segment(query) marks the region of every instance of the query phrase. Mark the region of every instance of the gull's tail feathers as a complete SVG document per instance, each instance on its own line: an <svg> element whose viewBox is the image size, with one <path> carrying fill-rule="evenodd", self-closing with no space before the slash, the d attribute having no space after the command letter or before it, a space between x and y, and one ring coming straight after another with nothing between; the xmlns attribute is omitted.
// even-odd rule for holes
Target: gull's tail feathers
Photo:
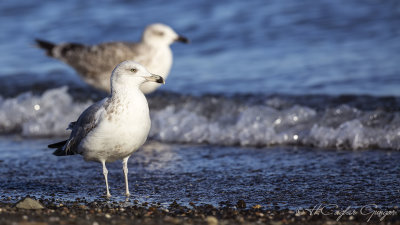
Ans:
<svg viewBox="0 0 400 225"><path fill-rule="evenodd" d="M35 39L37 46L38 47L44 49L46 51L46 55L53 57L53 50L56 45L50 42L44 40L36 39Z"/></svg>
<svg viewBox="0 0 400 225"><path fill-rule="evenodd" d="M58 156L67 156L68 155L66 151L65 151L61 148L59 148L53 152L53 155Z"/></svg>
<svg viewBox="0 0 400 225"><path fill-rule="evenodd" d="M64 141L59 142L48 145L48 148L57 148L53 153L53 155L60 156L62 156L73 155L74 153L70 151L66 151L64 147L68 142L68 140L64 140Z"/></svg>
<svg viewBox="0 0 400 225"><path fill-rule="evenodd" d="M78 43L65 43L57 45L53 43L44 40L36 39L36 46L46 51L46 55L55 58L62 60L69 57L73 56L78 53L82 51L84 51L88 48L86 46Z"/></svg>
<svg viewBox="0 0 400 225"><path fill-rule="evenodd" d="M66 144L68 140L65 140L63 141L51 144L48 145L48 148L58 148L62 147Z"/></svg>

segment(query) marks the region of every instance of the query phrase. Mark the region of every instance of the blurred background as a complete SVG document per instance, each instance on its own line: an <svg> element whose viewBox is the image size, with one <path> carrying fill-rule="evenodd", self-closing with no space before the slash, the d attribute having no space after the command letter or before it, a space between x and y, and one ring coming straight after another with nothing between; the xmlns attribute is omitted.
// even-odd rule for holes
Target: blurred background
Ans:
<svg viewBox="0 0 400 225"><path fill-rule="evenodd" d="M26 0L21 1L1 1L0 6L1 31L0 36L0 133L5 134L17 134L27 137L43 137L68 136L65 128L69 122L74 121L88 105L104 96L100 94L80 80L75 71L60 61L47 57L41 49L35 48L33 39L38 38L58 43L67 42L90 44L113 41L138 41L145 27L149 24L159 22L169 25L180 34L190 38L190 45L173 44L174 62L167 83L149 98L153 121L151 137L160 141L186 143L204 143L221 145L266 146L283 144L355 149L372 147L400 149L400 56L400 3L396 0L350 0L292 1L288 0L216 1L155 1L40 1Z"/></svg>
<svg viewBox="0 0 400 225"><path fill-rule="evenodd" d="M33 39L38 38L58 43L67 42L90 44L113 41L138 41L145 27L149 24L158 22L166 24L192 41L189 45L173 44L174 63L166 84L148 97L152 122L150 142L130 160L130 182L139 200L147 195L145 201L171 202L178 198L187 203L195 198L204 203L217 204L221 201L244 199L246 203L289 207L310 206L318 202L337 203L342 206L359 206L372 203L385 207L399 206L400 115L400 0L241 0L165 1L157 0L135 1L122 0L108 1L74 1L2 0L0 5L0 173L0 187L3 196L17 199L27 194L46 198L51 193L56 193L56 198L72 199L85 197L89 200L97 198L104 189L99 165L95 163L84 163L81 157L54 157L46 145L68 137L67 125L76 119L85 108L105 95L86 85L70 67L57 60L47 57L41 49L35 48ZM123 179L119 163L109 165L112 194L122 192Z"/></svg>
<svg viewBox="0 0 400 225"><path fill-rule="evenodd" d="M18 0L14 1L1 1L0 6L1 32L0 37L0 81L4 96L7 91L17 93L9 87L35 83L36 88L50 82L60 85L71 83L76 85L81 82L73 70L59 61L47 58L41 50L34 48L34 39L39 38L55 42L73 42L91 44L112 41L139 41L144 27L151 23L160 22L169 25L179 33L190 38L192 43L187 45L174 44L173 49L175 59L171 75L162 90L193 94L216 93L273 93L301 95L306 94L326 94L330 95L351 94L363 94L379 96L400 96L400 72L400 3L395 0L382 1L374 0L356 1L358 0L284 1L279 0L225 1L130 1L83 1L75 0L62 2L50 1ZM16 79L15 83L4 82L6 78Z"/></svg>

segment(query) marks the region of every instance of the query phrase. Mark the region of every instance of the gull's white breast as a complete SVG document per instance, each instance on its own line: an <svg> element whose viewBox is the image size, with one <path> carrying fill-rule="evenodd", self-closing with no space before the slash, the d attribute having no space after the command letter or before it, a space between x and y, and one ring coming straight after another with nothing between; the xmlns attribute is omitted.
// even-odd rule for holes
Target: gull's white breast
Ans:
<svg viewBox="0 0 400 225"><path fill-rule="evenodd" d="M99 119L98 124L84 139L81 144L82 152L85 160L94 161L101 161L112 162L116 160L122 159L130 155L140 147L146 141L150 128L151 124L147 102L144 104L140 102L127 102L124 104L111 104L109 108L103 112Z"/></svg>

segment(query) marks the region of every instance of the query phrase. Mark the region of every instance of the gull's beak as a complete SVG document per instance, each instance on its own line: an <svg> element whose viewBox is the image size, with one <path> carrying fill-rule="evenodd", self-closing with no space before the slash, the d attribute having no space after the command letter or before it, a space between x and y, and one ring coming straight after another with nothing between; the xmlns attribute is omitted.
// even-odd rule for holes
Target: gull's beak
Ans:
<svg viewBox="0 0 400 225"><path fill-rule="evenodd" d="M153 82L165 84L165 82L164 78L158 75L152 74L151 75L151 76L144 78L148 81L152 81Z"/></svg>
<svg viewBox="0 0 400 225"><path fill-rule="evenodd" d="M184 43L186 43L186 44L190 42L188 38L182 36L178 36L178 38L174 40L176 41Z"/></svg>

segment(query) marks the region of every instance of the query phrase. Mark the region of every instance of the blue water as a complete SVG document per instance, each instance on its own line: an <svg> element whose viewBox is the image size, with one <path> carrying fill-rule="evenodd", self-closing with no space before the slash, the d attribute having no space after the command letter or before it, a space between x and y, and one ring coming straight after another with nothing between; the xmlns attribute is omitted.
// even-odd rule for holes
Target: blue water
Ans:
<svg viewBox="0 0 400 225"><path fill-rule="evenodd" d="M175 44L173 48L175 60L169 79L163 90L195 94L214 93L239 93L320 94L336 95L345 94L360 94L394 96L400 96L400 55L400 5L398 1L359 1L355 0L287 1L278 0L228 1L106 1L84 2L78 0L66 1L33 1L1 1L0 8L1 33L0 38L0 76L6 77L20 75L20 79L44 82L51 76L55 76L57 80L80 82L73 70L60 62L46 57L42 51L33 47L33 39L38 38L46 39L56 42L74 42L92 44L108 41L134 41L138 40L144 27L150 23L161 22L170 25L179 33L189 37L193 43L189 45Z"/></svg>
<svg viewBox="0 0 400 225"><path fill-rule="evenodd" d="M138 41L146 24L158 22L167 24L192 41L189 45L173 44L174 64L166 85L154 95L149 97L153 122L150 137L159 141L195 144L202 143L216 145L243 146L302 145L323 148L365 149L372 148L400 150L400 5L399 1L351 0L298 1L271 0L235 1L107 1L85 2L73 0L69 1L0 1L0 19L1 23L0 44L0 133L21 135L28 137L65 137L69 134L65 129L68 123L75 120L86 107L102 97L78 78L75 71L60 61L46 57L43 51L34 47L34 38L40 38L55 42L72 42L93 44L110 41Z"/></svg>
<svg viewBox="0 0 400 225"><path fill-rule="evenodd" d="M203 203L218 203L212 201L245 199L248 204L275 204L290 207L307 206L321 203L338 204L342 207L375 204L385 207L398 206L400 131L400 0L307 0L163 1L159 0L139 1L93 1L71 0L66 1L4 0L0 2L0 158L0 192L6 197L18 198L27 194L48 199L50 194L69 200L84 197L94 199L103 193L104 187L100 164L83 162L80 156L66 157L54 157L46 145L66 138L70 134L65 129L70 122L75 121L83 110L104 95L93 90L79 79L74 70L61 62L47 57L42 50L34 47L34 38L40 38L55 42L73 42L91 44L112 41L137 41L148 24L158 22L165 23L192 41L189 45L173 44L174 63L166 84L156 93L148 97L152 122L149 140L156 140L157 145L144 148L130 159L130 186L136 200L171 202L176 198L186 204L197 196ZM122 196L123 185L120 165L111 164L109 176L113 195Z"/></svg>

